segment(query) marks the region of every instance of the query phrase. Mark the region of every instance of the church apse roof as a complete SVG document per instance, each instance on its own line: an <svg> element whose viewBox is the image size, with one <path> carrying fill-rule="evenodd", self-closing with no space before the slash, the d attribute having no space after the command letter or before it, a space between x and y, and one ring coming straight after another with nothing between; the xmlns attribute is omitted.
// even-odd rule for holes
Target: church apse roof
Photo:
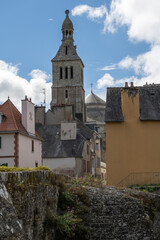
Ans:
<svg viewBox="0 0 160 240"><path fill-rule="evenodd" d="M96 95L91 91L91 92L85 99L86 106L87 105L101 105L105 106L105 104L106 104L104 100L103 100L99 97Z"/></svg>

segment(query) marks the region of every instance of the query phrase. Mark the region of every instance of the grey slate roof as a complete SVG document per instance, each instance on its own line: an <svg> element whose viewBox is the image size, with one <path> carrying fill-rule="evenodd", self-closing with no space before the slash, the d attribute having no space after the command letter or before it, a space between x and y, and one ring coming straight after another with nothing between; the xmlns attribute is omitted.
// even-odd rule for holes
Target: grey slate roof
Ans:
<svg viewBox="0 0 160 240"><path fill-rule="evenodd" d="M154 85L146 87L139 88L139 92L140 106L140 119L143 120L160 120L160 86L152 86Z"/></svg>
<svg viewBox="0 0 160 240"><path fill-rule="evenodd" d="M95 108L88 108L87 106L87 121L88 123L90 119L95 120L93 121L101 122L101 123L105 121L105 108L99 108L93 107Z"/></svg>
<svg viewBox="0 0 160 240"><path fill-rule="evenodd" d="M78 55L76 49L77 48L73 45L69 45L69 48L67 56L65 52L65 48L66 46L62 44L60 45L62 46L60 46L58 51L56 55L51 61L52 62L65 61L80 60L82 62L83 66L84 66L84 65L81 59Z"/></svg>
<svg viewBox="0 0 160 240"><path fill-rule="evenodd" d="M92 131L86 126L84 124L77 120L77 139L75 140L67 140L61 141L60 137L60 124L56 125L51 125L43 126L40 124L36 124L36 129L40 136L43 136L44 141L43 144L43 153L42 151L43 158L57 158L76 157L82 157L83 150L84 144L86 140L91 138L93 134L93 131Z"/></svg>
<svg viewBox="0 0 160 240"><path fill-rule="evenodd" d="M128 94L133 96L134 97L137 92L139 92L139 96L140 112L139 116L140 120L160 121L160 85L147 85L147 86L131 88L128 89ZM121 106L121 92L122 88L118 87L120 88L108 88L107 91L106 112L105 117L105 121L108 122L120 122L124 121L124 119Z"/></svg>
<svg viewBox="0 0 160 240"><path fill-rule="evenodd" d="M85 101L86 105L105 105L105 101L103 100L92 92L85 98Z"/></svg>
<svg viewBox="0 0 160 240"><path fill-rule="evenodd" d="M108 88L107 91L106 108L105 117L105 121L110 122L123 122L124 120L123 113L122 115L121 100L121 88Z"/></svg>

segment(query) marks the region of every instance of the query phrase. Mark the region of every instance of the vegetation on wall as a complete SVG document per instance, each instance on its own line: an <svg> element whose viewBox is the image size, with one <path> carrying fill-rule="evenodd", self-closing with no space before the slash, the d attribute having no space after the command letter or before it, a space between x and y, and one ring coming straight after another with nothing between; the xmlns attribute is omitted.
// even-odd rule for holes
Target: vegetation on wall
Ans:
<svg viewBox="0 0 160 240"><path fill-rule="evenodd" d="M87 186L102 187L103 182L100 180L90 175L83 177L79 178L77 177L72 179L70 185L61 184L59 193L58 208L57 214L53 214L48 210L47 215L45 222L45 228L56 228L56 240L64 239L68 240L72 239L81 240L89 239L88 237L91 230L88 225L89 221L90 203L89 198L87 194Z"/></svg>
<svg viewBox="0 0 160 240"><path fill-rule="evenodd" d="M148 184L144 185L136 185L130 186L131 189L140 190L146 192L152 192L159 191L160 189L160 184Z"/></svg>
<svg viewBox="0 0 160 240"><path fill-rule="evenodd" d="M11 172L26 171L32 171L45 170L49 170L51 169L45 166L41 166L33 168L28 168L26 167L22 168L18 167L14 167L0 166L0 172Z"/></svg>

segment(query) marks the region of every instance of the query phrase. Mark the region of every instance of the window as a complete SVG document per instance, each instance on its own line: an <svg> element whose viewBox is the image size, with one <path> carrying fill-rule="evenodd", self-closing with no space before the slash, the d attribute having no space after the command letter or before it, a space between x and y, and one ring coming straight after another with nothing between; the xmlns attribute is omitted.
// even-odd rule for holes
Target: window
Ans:
<svg viewBox="0 0 160 240"><path fill-rule="evenodd" d="M70 71L71 75L71 79L73 79L73 69L72 65Z"/></svg>
<svg viewBox="0 0 160 240"><path fill-rule="evenodd" d="M99 143L96 143L96 150L99 150Z"/></svg>
<svg viewBox="0 0 160 240"><path fill-rule="evenodd" d="M64 78L63 77L63 70L61 66L60 68L60 79Z"/></svg>
<svg viewBox="0 0 160 240"><path fill-rule="evenodd" d="M70 37L68 35L68 29L66 32L66 38Z"/></svg>
<svg viewBox="0 0 160 240"><path fill-rule="evenodd" d="M34 152L34 140L32 140L32 152Z"/></svg>
<svg viewBox="0 0 160 240"><path fill-rule="evenodd" d="M0 135L0 149L2 144L2 139Z"/></svg>
<svg viewBox="0 0 160 240"><path fill-rule="evenodd" d="M65 98L68 98L68 90L65 90Z"/></svg>
<svg viewBox="0 0 160 240"><path fill-rule="evenodd" d="M38 162L35 162L35 167L38 167Z"/></svg>
<svg viewBox="0 0 160 240"><path fill-rule="evenodd" d="M65 70L65 78L68 79L68 67L66 67Z"/></svg>
<svg viewBox="0 0 160 240"><path fill-rule="evenodd" d="M68 53L68 47L66 45L65 52L66 56Z"/></svg>
<svg viewBox="0 0 160 240"><path fill-rule="evenodd" d="M89 156L89 145L87 143L87 153Z"/></svg>

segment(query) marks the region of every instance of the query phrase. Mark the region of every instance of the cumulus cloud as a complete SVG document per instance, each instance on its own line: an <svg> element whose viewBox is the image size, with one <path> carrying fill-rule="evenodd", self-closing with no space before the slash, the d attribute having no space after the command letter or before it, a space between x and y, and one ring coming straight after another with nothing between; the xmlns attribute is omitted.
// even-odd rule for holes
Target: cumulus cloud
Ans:
<svg viewBox="0 0 160 240"><path fill-rule="evenodd" d="M72 10L72 16L87 14L87 17L92 20L99 20L103 22L104 26L104 32L108 31L109 32L114 33L119 27L123 26L127 26L128 30L127 31L129 41L140 42L144 41L150 45L150 51L139 55L135 58L127 56L118 63L108 66L103 67L101 70L106 71L117 69L126 69L133 70L136 75L126 79L114 80L110 74L106 73L102 78L97 81L98 88L102 88L105 86L111 86L117 85L126 81L133 81L138 85L142 85L146 83L160 83L160 42L160 1L156 0L112 0L109 9L104 5L98 7L92 7L88 5L80 5L76 7Z"/></svg>
<svg viewBox="0 0 160 240"><path fill-rule="evenodd" d="M139 41L145 41L149 43L160 43L160 13L159 15L160 9L160 1L155 0L149 1L151 0L129 0L131 1L125 0L112 0L110 10L110 12L106 18L104 28L106 30L113 32L115 31L117 27L124 25L128 25L128 33L129 39Z"/></svg>
<svg viewBox="0 0 160 240"><path fill-rule="evenodd" d="M97 86L99 89L105 87L109 86L113 86L114 84L114 79L110 74L106 73L107 74L103 74L105 75L97 81Z"/></svg>
<svg viewBox="0 0 160 240"><path fill-rule="evenodd" d="M25 95L32 98L32 102L36 104L41 104L44 100L43 89L47 90L46 91L46 102L48 107L51 99L51 82L48 82L49 78L50 80L50 75L38 69L34 69L29 75L30 76L30 80L28 81L24 78L20 77L18 74L19 69L17 65L12 65L14 64L3 62L5 61L0 60L0 87L1 97L0 101L2 102L6 101L8 96L18 108L20 111L21 101L23 98L24 100Z"/></svg>
<svg viewBox="0 0 160 240"><path fill-rule="evenodd" d="M86 5L80 5L76 6L73 10L72 8L72 15L75 16L80 16L84 14L87 14L87 17L92 20L102 19L103 17L108 15L107 9L105 5L101 5L100 7L93 7Z"/></svg>

